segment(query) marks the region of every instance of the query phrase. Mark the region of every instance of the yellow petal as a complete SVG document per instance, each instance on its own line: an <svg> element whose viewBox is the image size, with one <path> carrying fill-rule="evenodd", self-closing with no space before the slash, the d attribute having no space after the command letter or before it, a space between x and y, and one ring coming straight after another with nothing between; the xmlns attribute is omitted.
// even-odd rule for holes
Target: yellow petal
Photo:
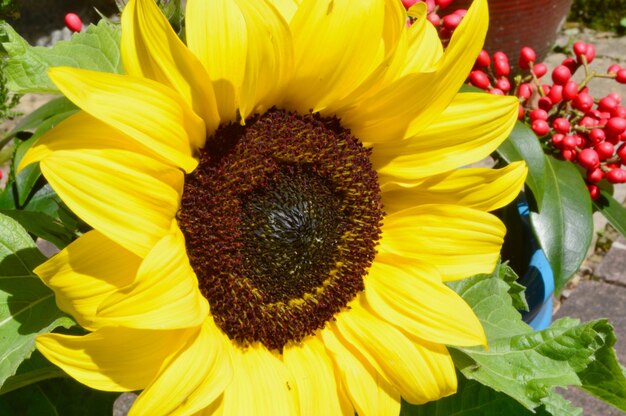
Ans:
<svg viewBox="0 0 626 416"><path fill-rule="evenodd" d="M244 349L233 348L233 366L234 372L232 381L226 388L223 399L223 414L231 416L268 415L297 415L297 401L296 384L283 362L261 344L255 344Z"/></svg>
<svg viewBox="0 0 626 416"><path fill-rule="evenodd" d="M484 211L492 211L507 205L515 199L523 187L527 171L525 163L521 162L514 162L501 169L468 168L456 170L430 177L414 186L393 182L387 182L381 185L383 203L386 213L390 214L404 209L423 204L441 204L460 205Z"/></svg>
<svg viewBox="0 0 626 416"><path fill-rule="evenodd" d="M398 77L411 73L425 72L432 71L443 56L443 47L439 37L435 28L427 19L427 10L425 3L416 3L413 7L424 4L416 10L418 13L415 21L407 31L408 37L408 49L406 53L403 68Z"/></svg>
<svg viewBox="0 0 626 416"><path fill-rule="evenodd" d="M286 104L300 111L319 110L344 97L357 88L371 73L382 60L381 42L383 35L385 4L384 0L377 0L366 2L358 2L347 0L322 1L316 0L303 0L290 24L293 37L295 56L294 79L287 90Z"/></svg>
<svg viewBox="0 0 626 416"><path fill-rule="evenodd" d="M204 121L194 113L178 94L169 88L152 80L126 75L111 74L66 67L57 67L49 70L49 76L62 93L83 110L134 139L164 160L189 172L197 166L197 162L194 158L194 144L202 143L206 134Z"/></svg>
<svg viewBox="0 0 626 416"><path fill-rule="evenodd" d="M211 317L198 329L196 337L189 337L188 344L177 353L159 373L153 383L147 386L132 406L129 415L188 415L207 407L219 397L232 378L232 366L228 349L229 341L214 324Z"/></svg>
<svg viewBox="0 0 626 416"><path fill-rule="evenodd" d="M448 205L421 205L406 210L400 211L385 217L380 244L377 249L381 255L392 254L417 260L434 265L442 272L444 281L458 279L481 273L488 273L492 271L499 257L500 250L506 230L501 221L493 215L477 210L460 206Z"/></svg>
<svg viewBox="0 0 626 416"><path fill-rule="evenodd" d="M336 116L341 119L346 111L357 108L363 100L370 96L374 95L401 71L407 47L406 24L406 11L400 2L394 1L385 1L385 8L382 41L380 45L378 54L381 58L376 60L377 65L359 86L343 98L329 102L327 107L320 112L329 116Z"/></svg>
<svg viewBox="0 0 626 416"><path fill-rule="evenodd" d="M223 122L233 121L236 116L236 111L239 101L239 91L245 75L248 40L246 24L243 14L236 1L228 0L207 1L203 0L188 0L186 7L186 39L188 47L200 60L209 74L212 81L217 101L219 114Z"/></svg>
<svg viewBox="0 0 626 416"><path fill-rule="evenodd" d="M369 308L389 323L414 336L434 343L463 346L486 345L486 339L483 328L472 310L462 298L442 282L440 274L434 267L412 260L390 257L384 258L373 263L365 280L365 296Z"/></svg>
<svg viewBox="0 0 626 416"><path fill-rule="evenodd" d="M400 394L396 389L379 375L376 371L362 356L360 352L356 351L332 330L327 328L322 331L323 341L334 361L342 388L348 395L357 414L361 416L392 415L399 414L401 405Z"/></svg>
<svg viewBox="0 0 626 416"><path fill-rule="evenodd" d="M241 87L239 110L241 117L245 119L260 106L264 110L276 104L278 93L282 94L293 70L293 48L290 31L287 23L276 9L269 2L256 0L237 0L246 24L248 39L245 73Z"/></svg>
<svg viewBox="0 0 626 416"><path fill-rule="evenodd" d="M290 371L295 380L298 394L300 414L304 416L331 415L339 415L343 414L341 405L332 362L326 351L322 342L314 335L304 340L301 344L286 346L283 351L283 360L286 366ZM351 408L349 415L354 415Z"/></svg>
<svg viewBox="0 0 626 416"><path fill-rule="evenodd" d="M290 22L293 17L300 3L300 0L270 0L270 3L274 5L274 6L282 15L286 22Z"/></svg>
<svg viewBox="0 0 626 416"><path fill-rule="evenodd" d="M405 140L391 141L375 145L371 159L374 166L383 181L394 178L401 181L417 179L451 170L482 160L497 148L508 136L516 120L518 102L515 97L502 97L484 93L463 93L458 95L440 116L424 131L415 136Z"/></svg>
<svg viewBox="0 0 626 416"><path fill-rule="evenodd" d="M456 375L452 360L444 346L437 347L429 345L433 350L419 344L414 344L398 330L371 314L356 301L350 304L351 309L338 315L336 322L336 330L354 349L359 351L376 371L399 391L402 397L410 403L419 404L438 399L456 392Z"/></svg>
<svg viewBox="0 0 626 416"><path fill-rule="evenodd" d="M63 121L54 128L49 130L34 143L21 160L18 169L20 171L28 165L40 161L54 152L62 150L105 149L123 149L144 154L150 154L149 150L114 128L83 111L79 111Z"/></svg>
<svg viewBox="0 0 626 416"><path fill-rule="evenodd" d="M103 301L98 309L98 316L113 326L149 329L174 329L201 325L208 314L208 303L199 290L196 276L189 263L185 247L185 240L178 227L174 226L172 232L161 239L148 254L139 268L135 282L122 292L113 293Z"/></svg>
<svg viewBox="0 0 626 416"><path fill-rule="evenodd" d="M180 170L162 163L152 158L129 151L108 149L102 150L76 150L68 151L55 151L40 162L41 171L52 187L72 211L94 228L115 242L141 257L145 256L162 237L169 233L172 221L177 211L183 184L183 174Z"/></svg>
<svg viewBox="0 0 626 416"><path fill-rule="evenodd" d="M127 3L122 14L122 25L121 54L126 73L130 75L152 79L170 87L179 93L187 103L205 121L208 137L212 134L219 124L219 117L213 88L207 73L202 65L180 40L159 8L153 0L132 0ZM205 137L200 136L201 141L197 143L192 143L195 150L203 147Z"/></svg>
<svg viewBox="0 0 626 416"><path fill-rule="evenodd" d="M73 316L81 326L89 330L94 330L102 326L103 322L96 316L97 306L109 295L125 287L133 282L142 259L121 247L97 231L90 231L72 243L60 252L35 269L35 273L54 291L57 304L59 308Z"/></svg>
<svg viewBox="0 0 626 416"><path fill-rule="evenodd" d="M374 143L397 140L415 135L429 126L452 101L469 73L482 46L488 23L488 16L486 0L475 0L455 32L449 45L433 72L411 73L394 81L378 93L365 100L357 107L341 115L344 125L352 130L355 135L365 142Z"/></svg>
<svg viewBox="0 0 626 416"><path fill-rule="evenodd" d="M49 360L78 381L94 389L110 391L129 391L142 389L148 385L156 375L165 359L179 350L184 344L189 334L188 330L162 331L140 330L106 327L84 336L75 336L56 334L39 335L35 342L38 350Z"/></svg>

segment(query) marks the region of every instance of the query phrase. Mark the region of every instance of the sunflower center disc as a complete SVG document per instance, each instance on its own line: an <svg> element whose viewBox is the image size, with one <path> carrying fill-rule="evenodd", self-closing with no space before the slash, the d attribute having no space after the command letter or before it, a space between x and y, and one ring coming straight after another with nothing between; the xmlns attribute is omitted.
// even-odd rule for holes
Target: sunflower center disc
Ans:
<svg viewBox="0 0 626 416"><path fill-rule="evenodd" d="M363 280L374 258L383 214L377 177L369 161L370 152L334 119L311 115L299 115L273 109L248 121L245 127L234 124L219 128L201 152L199 167L186 178L178 221L185 236L190 262L198 277L201 291L208 300L216 323L230 338L244 345L260 342L269 348L280 350L289 342L297 342L321 328L363 289Z"/></svg>

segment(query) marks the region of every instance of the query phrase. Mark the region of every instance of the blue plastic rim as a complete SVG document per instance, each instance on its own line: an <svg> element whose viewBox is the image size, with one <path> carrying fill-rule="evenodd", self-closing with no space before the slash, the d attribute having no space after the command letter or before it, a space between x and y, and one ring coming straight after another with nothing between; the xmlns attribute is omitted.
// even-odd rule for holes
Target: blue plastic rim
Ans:
<svg viewBox="0 0 626 416"><path fill-rule="evenodd" d="M526 202L519 202L517 207L526 231L531 239L531 255L528 269L524 275L519 279L519 283L526 287L525 295L529 306L529 311L521 313L523 318L534 330L539 330L546 329L551 324L552 320L553 306L552 295L554 291L554 279L553 272L547 259L544 253L538 244L532 233L529 222L529 209Z"/></svg>

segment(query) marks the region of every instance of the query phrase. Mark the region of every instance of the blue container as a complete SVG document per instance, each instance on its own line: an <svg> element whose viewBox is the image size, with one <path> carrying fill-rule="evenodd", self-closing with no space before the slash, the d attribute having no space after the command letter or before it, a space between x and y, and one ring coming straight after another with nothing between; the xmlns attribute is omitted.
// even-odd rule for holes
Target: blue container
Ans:
<svg viewBox="0 0 626 416"><path fill-rule="evenodd" d="M541 330L547 328L552 323L553 303L552 297L554 290L554 278L552 269L544 253L538 244L532 232L529 221L529 209L526 202L519 202L517 207L523 223L525 234L527 234L531 240L530 246L531 254L528 268L524 275L519 278L518 282L526 287L525 295L529 308L529 312L522 312L522 318L527 323L535 330Z"/></svg>

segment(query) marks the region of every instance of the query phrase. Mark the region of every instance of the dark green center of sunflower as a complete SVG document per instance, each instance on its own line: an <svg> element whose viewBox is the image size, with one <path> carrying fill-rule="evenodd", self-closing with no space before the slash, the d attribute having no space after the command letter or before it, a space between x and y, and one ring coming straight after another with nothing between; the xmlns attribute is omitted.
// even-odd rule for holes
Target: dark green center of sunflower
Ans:
<svg viewBox="0 0 626 416"><path fill-rule="evenodd" d="M234 124L219 128L202 149L198 168L187 176L178 218L186 240L190 262L198 277L200 289L209 302L215 323L232 339L244 345L260 342L269 348L280 350L289 342L296 342L322 328L364 288L363 280L375 256L383 214L377 177L369 160L370 152L334 118L324 118L317 115L299 115L273 109L248 121L245 126Z"/></svg>

